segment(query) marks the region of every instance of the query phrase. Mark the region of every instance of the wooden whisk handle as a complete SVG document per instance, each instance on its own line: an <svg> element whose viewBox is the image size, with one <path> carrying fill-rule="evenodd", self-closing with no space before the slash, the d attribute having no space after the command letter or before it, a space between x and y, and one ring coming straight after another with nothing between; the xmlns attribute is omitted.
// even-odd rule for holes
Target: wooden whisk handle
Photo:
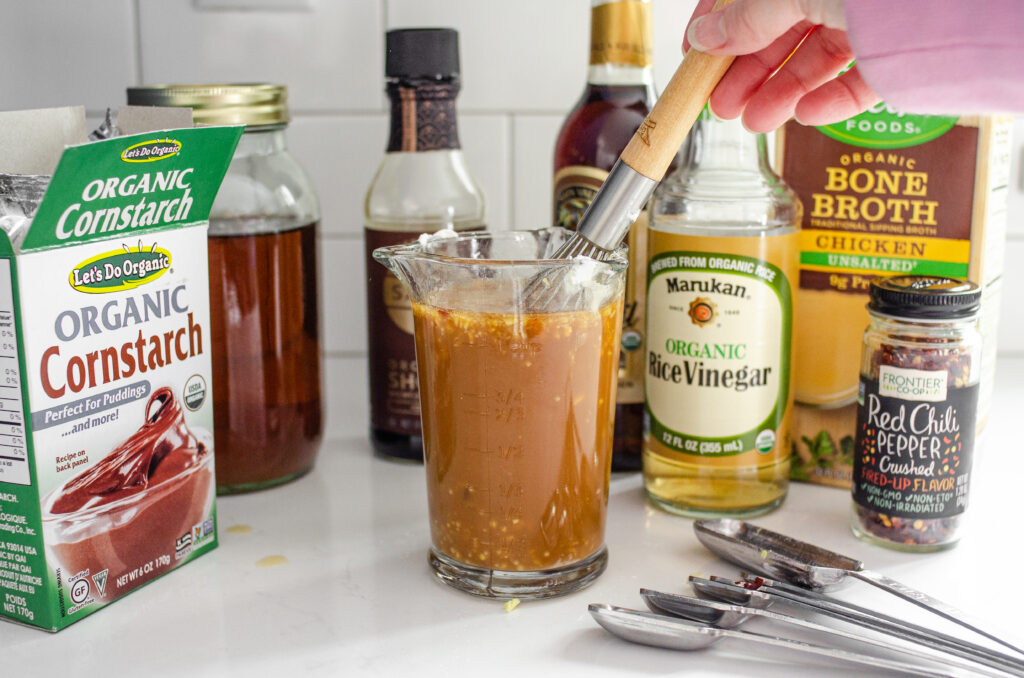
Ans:
<svg viewBox="0 0 1024 678"><path fill-rule="evenodd" d="M732 63L734 56L713 56L691 48L685 57L651 111L640 126L621 155L622 161L636 171L657 182L661 180L689 131L707 102L712 92ZM718 0L713 9L718 9L732 3L734 0Z"/></svg>

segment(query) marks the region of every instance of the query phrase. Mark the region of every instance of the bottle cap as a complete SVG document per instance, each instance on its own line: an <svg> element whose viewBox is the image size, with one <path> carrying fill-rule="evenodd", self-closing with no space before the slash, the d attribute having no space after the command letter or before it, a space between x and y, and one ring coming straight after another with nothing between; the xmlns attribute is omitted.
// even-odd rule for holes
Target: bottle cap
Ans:
<svg viewBox="0 0 1024 678"><path fill-rule="evenodd" d="M914 319L949 319L966 318L975 315L980 307L982 289L976 284L965 280L940 276L908 276L879 277L871 282L869 310L886 315Z"/></svg>
<svg viewBox="0 0 1024 678"><path fill-rule="evenodd" d="M386 59L385 76L391 78L431 78L436 79L458 77L460 73L460 65L458 45L458 31L448 28L393 29L386 33Z"/></svg>
<svg viewBox="0 0 1024 678"><path fill-rule="evenodd" d="M287 101L287 88L282 85L260 84L175 84L127 88L127 100L129 105L186 107L193 109L193 118L196 123L209 124L243 124L252 127L286 124L289 120Z"/></svg>

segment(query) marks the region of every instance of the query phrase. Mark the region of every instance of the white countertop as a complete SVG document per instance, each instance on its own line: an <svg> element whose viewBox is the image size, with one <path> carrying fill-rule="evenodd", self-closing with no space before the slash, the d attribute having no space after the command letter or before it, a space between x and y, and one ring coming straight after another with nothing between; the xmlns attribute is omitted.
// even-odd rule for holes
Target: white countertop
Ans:
<svg viewBox="0 0 1024 678"><path fill-rule="evenodd" d="M32 676L382 676L588 676L820 676L826 671L820 662L781 652L747 654L746 645L726 644L694 654L629 645L600 630L587 613L587 603L604 602L641 609L640 586L688 594L687 576L696 572L736 576L738 569L717 559L697 543L689 520L662 513L646 504L638 475L612 478L607 537L610 559L607 571L588 589L555 600L524 602L510 614L497 602L458 592L435 580L427 564L428 531L422 467L375 460L364 435L350 437L326 443L315 472L289 485L266 492L219 499L220 548L55 635L0 621L0 675L21 678ZM1000 361L994 409L976 462L966 534L958 547L942 554L906 555L856 541L847 528L850 495L843 491L795 483L780 510L751 521L863 560L867 566L945 600L1021 638L1019 569L1022 559L1020 478L1024 476L1024 456L1018 426L1024 412L1024 358ZM854 581L836 595L881 607L892 614L927 620L911 606ZM789 630L757 619L747 629L788 634ZM829 675L865 675L857 667L829 667ZM256 564L267 556L284 556L287 562L270 568ZM248 534L227 531L238 525L252 526Z"/></svg>

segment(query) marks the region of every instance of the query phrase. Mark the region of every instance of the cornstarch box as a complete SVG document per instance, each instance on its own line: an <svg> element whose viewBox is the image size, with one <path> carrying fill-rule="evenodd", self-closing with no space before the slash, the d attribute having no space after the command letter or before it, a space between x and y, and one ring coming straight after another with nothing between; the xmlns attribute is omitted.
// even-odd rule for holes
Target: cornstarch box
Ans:
<svg viewBox="0 0 1024 678"><path fill-rule="evenodd" d="M942 275L970 279L984 287L981 323L984 345L978 422L983 425L992 393L1010 162L1011 117L948 117L902 114L882 105L836 125L813 128L790 121L777 136L777 165L784 179L797 193L803 205L800 264L793 370L795 397L792 478L841 487L850 487L862 334L869 321L866 309L869 282L876 276L897 274Z"/></svg>
<svg viewBox="0 0 1024 678"><path fill-rule="evenodd" d="M234 127L184 128L141 133L84 144L84 117L78 108L0 114L0 302L0 616L55 632L217 546L216 524L207 249L208 213L242 130Z"/></svg>

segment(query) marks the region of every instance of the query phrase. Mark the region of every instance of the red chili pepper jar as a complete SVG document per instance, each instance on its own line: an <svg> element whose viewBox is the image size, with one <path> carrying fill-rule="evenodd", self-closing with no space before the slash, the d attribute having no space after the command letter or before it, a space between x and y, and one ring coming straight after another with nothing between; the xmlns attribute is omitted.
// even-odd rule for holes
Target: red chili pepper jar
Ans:
<svg viewBox="0 0 1024 678"><path fill-rule="evenodd" d="M935 551L952 547L959 540L971 479L981 358L981 335L976 327L982 290L973 283L951 278L930 276L895 276L872 281L868 308L871 322L864 334L858 397L858 412L853 473L853 508L850 522L854 533L867 541L902 551Z"/></svg>

